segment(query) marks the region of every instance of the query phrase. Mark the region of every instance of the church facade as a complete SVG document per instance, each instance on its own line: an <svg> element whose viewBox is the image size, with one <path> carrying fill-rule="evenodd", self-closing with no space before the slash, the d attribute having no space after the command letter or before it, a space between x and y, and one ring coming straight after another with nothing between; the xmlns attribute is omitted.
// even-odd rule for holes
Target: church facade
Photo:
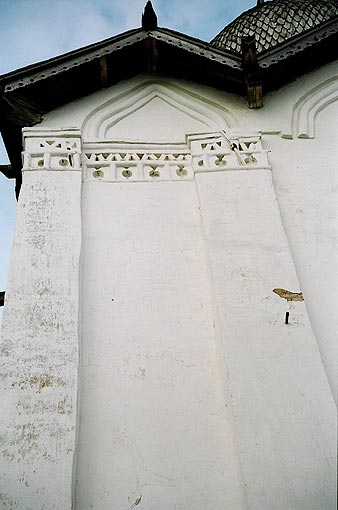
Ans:
<svg viewBox="0 0 338 510"><path fill-rule="evenodd" d="M335 510L337 279L337 164L338 66L337 61L338 3L334 1L276 0L259 2L208 43L157 26L156 16L149 1L143 14L142 27L60 57L2 76L2 133L12 165L7 176L17 178L18 205L16 228L1 331L2 362L1 417L1 508L27 510L130 510L136 507L151 510Z"/></svg>

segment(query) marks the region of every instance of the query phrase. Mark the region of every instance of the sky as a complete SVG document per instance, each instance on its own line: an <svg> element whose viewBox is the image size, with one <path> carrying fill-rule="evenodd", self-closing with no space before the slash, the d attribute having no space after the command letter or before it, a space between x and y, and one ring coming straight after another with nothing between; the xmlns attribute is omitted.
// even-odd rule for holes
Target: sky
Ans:
<svg viewBox="0 0 338 510"><path fill-rule="evenodd" d="M146 0L0 0L0 32L1 36L0 59L0 75L22 67L47 59L118 34L130 29L139 27L141 16ZM256 0L184 0L153 0L153 5L157 14L159 26L175 30L203 40L209 41L225 26L244 11L256 5ZM11 247L13 238L16 202L14 196L14 182L0 174L0 291L6 288ZM9 163L1 140L0 139L0 164Z"/></svg>

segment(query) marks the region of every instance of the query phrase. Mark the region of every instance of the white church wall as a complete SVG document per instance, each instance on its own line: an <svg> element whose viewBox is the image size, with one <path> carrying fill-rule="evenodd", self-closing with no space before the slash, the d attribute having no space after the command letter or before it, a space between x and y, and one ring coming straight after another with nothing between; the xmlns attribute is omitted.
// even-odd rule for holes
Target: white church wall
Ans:
<svg viewBox="0 0 338 510"><path fill-rule="evenodd" d="M337 154L331 150L328 168L316 154L329 152L334 137L324 137L325 125L336 110L322 98L321 79L331 87L335 68L330 65L268 96L264 109L250 111L242 98L187 82L143 76L121 83L47 114L42 124L26 133L33 140L45 129L43 147L32 146L25 157L25 165L35 170L26 173L19 207L23 225L13 252L13 267L24 267L19 244L39 227L35 218L26 216L27 204L33 204L40 188L46 187L48 196L40 202L52 205L58 224L50 230L67 239L55 246L55 271L67 275L70 291L65 295L61 276L56 291L64 300L63 321L73 319L68 346L73 378L66 387L74 402L76 387L78 325L81 331L80 396L75 496L78 510L108 508L112 498L123 508L142 501L150 508L217 508L270 510L272 506L282 510L333 510L331 460L335 426L334 407L320 355L331 378L332 345L326 340L333 331L320 314L335 311L334 299L326 300L329 282L335 275L333 245L323 237L322 224L331 237L335 206L331 171ZM46 143L51 134L71 133L70 128L82 130L82 194L80 198L80 173L68 170L80 163L78 150ZM292 118L304 119L303 94L308 89L323 110L316 117L313 105L308 109L316 130L314 139L289 139L305 133ZM292 303L289 325L284 324L287 302L271 292L275 286L304 292L305 302ZM36 509L57 493L63 509L70 508L69 483L61 491L56 483L36 500ZM70 473L73 452L75 415L73 406L68 444L59 445L58 455ZM13 314L10 289L18 286L16 272L11 272L4 333L15 327ZM25 285L34 289L32 300L39 301L38 274L30 272ZM83 275L79 283L80 201L82 209ZM23 494L38 493L38 487L20 489L15 501L23 509ZM74 321L80 292L82 303L79 324ZM40 400L31 386L25 400ZM11 424L18 419L15 409L8 407ZM327 262L325 277L321 277L323 253ZM30 326L24 323L21 329L30 339ZM56 342L53 328L44 335ZM28 469L30 475L38 459L34 457ZM19 356L21 347L13 348L13 359ZM19 472L12 462L9 475ZM50 271L42 252L42 267ZM326 173L323 179L318 176L318 166ZM34 179L38 191L29 191ZM25 482L16 482L13 493ZM67 270L62 273L61 254ZM309 149L300 159L297 152ZM28 261L35 259L28 249Z"/></svg>
<svg viewBox="0 0 338 510"><path fill-rule="evenodd" d="M213 278L209 282L210 289L215 285L216 304L220 314L220 328L224 343L225 371L230 377L223 382L231 393L236 425L236 441L238 445L246 495L250 508L304 508L334 508L334 463L326 464L334 448L335 410L316 342L308 320L304 303L297 303L300 314L292 306L290 325L284 325L285 306L279 297L272 294L273 287L281 286L300 291L291 254L282 225L272 184L271 173L264 161L264 153L257 152L243 155L244 165L247 160L261 168L253 173L238 169L231 171L231 165L237 165L241 155L224 149L224 142L217 141L208 148L208 139L204 145L210 154L205 153L197 134L187 139L192 149L194 171L199 172L196 177L207 232L207 249L210 255ZM106 136L110 128L102 129L102 123L115 118L116 134L120 121L115 115L114 102L109 102L85 121L84 134L88 147L96 147L88 141ZM98 165L101 179L123 181L122 176L109 174L112 161L104 144L89 159L92 171ZM130 133L131 140L142 140L142 126L134 121L135 110L123 119L125 131ZM175 119L168 111L164 135L169 140L177 135ZM247 301L242 295L244 287L241 271L250 273ZM91 475L80 466L88 466L88 461L79 459L79 471L83 473L83 487ZM146 124L155 125L157 112L147 108ZM140 180L144 175L133 161L132 175L127 178ZM191 122L192 114L187 115L184 129L188 132L196 127ZM227 117L227 133L231 137L237 132ZM235 271L235 277L226 278L230 266ZM83 500L90 496L79 487L79 492ZM323 440L320 448L313 438L320 436ZM251 349L246 345L252 335L254 344ZM305 483L304 465L311 484ZM236 232L238 242L228 242ZM313 483L319 469L322 474L319 480ZM211 236L208 227L216 231L215 238ZM281 277L285 278L284 283L274 283ZM98 494L97 504L102 504L102 497ZM252 295L258 296L257 302L252 299ZM181 283L176 280L177 290ZM257 467L257 456L261 460ZM297 476L300 483L294 483Z"/></svg>

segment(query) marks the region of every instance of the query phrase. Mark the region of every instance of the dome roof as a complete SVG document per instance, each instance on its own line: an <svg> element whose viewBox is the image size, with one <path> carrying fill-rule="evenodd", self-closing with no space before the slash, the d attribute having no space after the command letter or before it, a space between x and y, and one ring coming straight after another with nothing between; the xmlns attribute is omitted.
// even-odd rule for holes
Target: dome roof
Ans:
<svg viewBox="0 0 338 510"><path fill-rule="evenodd" d="M215 46L241 53L241 37L251 35L255 35L257 52L261 52L287 40L292 37L316 26L338 15L338 0L274 0L263 2L260 0L257 6L247 11L242 14L220 32L210 43Z"/></svg>

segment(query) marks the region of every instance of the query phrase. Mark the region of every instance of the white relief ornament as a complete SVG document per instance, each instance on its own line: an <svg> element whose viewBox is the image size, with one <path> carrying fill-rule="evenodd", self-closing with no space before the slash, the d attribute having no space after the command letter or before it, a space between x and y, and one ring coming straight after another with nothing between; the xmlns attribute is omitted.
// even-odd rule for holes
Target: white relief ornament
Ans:
<svg viewBox="0 0 338 510"><path fill-rule="evenodd" d="M240 133L232 133L228 134L222 130L218 136L194 135L190 137L190 144L192 152L193 164L194 173L213 171L242 170L265 169L271 169L268 159L266 151L262 149L260 134Z"/></svg>
<svg viewBox="0 0 338 510"><path fill-rule="evenodd" d="M45 130L30 128L25 128L23 131L24 147L23 156L23 171L38 170L81 171L81 134L79 130Z"/></svg>
<svg viewBox="0 0 338 510"><path fill-rule="evenodd" d="M96 180L101 180L109 182L142 182L146 181L150 182L176 180L193 180L193 174L190 153L186 150L182 151L182 147L176 152L163 151L163 149L154 151L146 151L141 146L131 150L130 148L120 149L105 147L103 151L101 146L100 150L90 149L84 149L83 156L84 179L89 181Z"/></svg>

